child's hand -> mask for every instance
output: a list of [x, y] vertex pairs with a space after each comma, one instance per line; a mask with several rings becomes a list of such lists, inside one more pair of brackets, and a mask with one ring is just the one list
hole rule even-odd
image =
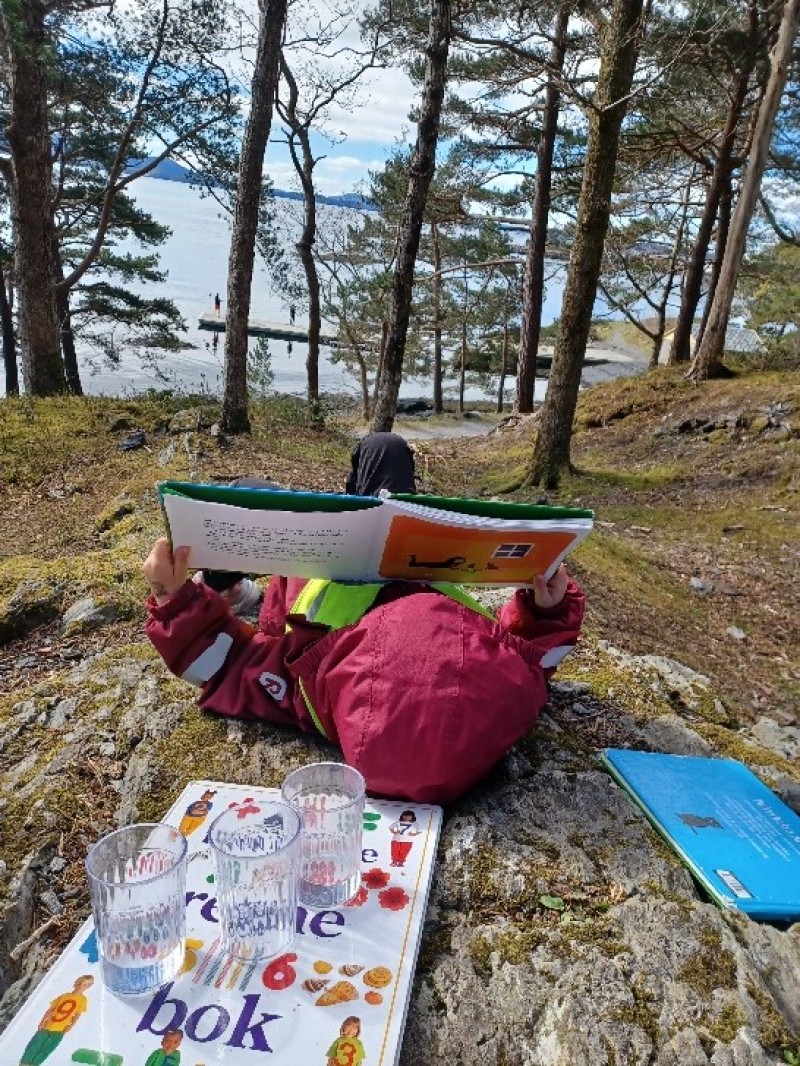
[[162, 607], [185, 583], [188, 578], [188, 561], [191, 549], [187, 546], [179, 547], [172, 553], [167, 538], [160, 538], [155, 543], [143, 566], [144, 574], [157, 604]]
[[567, 590], [569, 579], [567, 572], [562, 564], [547, 583], [542, 575], [538, 576], [534, 579], [534, 600], [537, 607], [544, 609], [554, 608], [562, 602]]

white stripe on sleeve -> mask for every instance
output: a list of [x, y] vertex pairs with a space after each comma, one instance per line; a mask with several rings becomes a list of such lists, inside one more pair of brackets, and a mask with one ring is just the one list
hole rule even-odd
[[180, 678], [194, 685], [199, 686], [208, 681], [224, 664], [233, 642], [233, 637], [225, 632], [219, 634], [213, 644], [208, 647], [197, 659], [193, 661]]
[[543, 655], [540, 661], [541, 667], [545, 669], [556, 667], [563, 659], [568, 654], [573, 650], [574, 645], [566, 645], [552, 648]]

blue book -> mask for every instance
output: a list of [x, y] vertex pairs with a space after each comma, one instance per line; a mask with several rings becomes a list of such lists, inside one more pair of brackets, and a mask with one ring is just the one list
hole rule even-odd
[[785, 921], [800, 919], [800, 818], [745, 766], [734, 760], [684, 756], [608, 748], [601, 754], [603, 763], [720, 906], [739, 910], [754, 918]]

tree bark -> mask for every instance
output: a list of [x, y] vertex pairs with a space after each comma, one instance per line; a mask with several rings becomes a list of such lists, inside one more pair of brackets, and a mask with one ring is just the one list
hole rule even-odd
[[700, 301], [709, 247], [722, 200], [736, 165], [734, 154], [737, 133], [742, 117], [751, 75], [755, 66], [757, 25], [751, 6], [749, 34], [751, 47], [748, 52], [748, 61], [736, 71], [730, 103], [718, 150], [712, 166], [711, 179], [692, 253], [684, 279], [682, 294], [669, 360], [670, 365], [690, 362], [692, 335], [697, 308]]
[[7, 132], [11, 158], [10, 202], [12, 223], [16, 237], [15, 274], [19, 296], [18, 323], [23, 383], [27, 394], [41, 396], [65, 393], [66, 383], [60, 353], [52, 251], [54, 236], [51, 202], [52, 162], [48, 115], [45, 53], [48, 43], [45, 21], [47, 8], [40, 0], [29, 0], [22, 5], [0, 4], [0, 52], [7, 69], [9, 118]]
[[313, 251], [316, 237], [316, 205], [312, 174], [313, 165], [307, 129], [301, 139], [303, 158], [301, 173], [301, 182], [304, 198], [304, 221], [302, 234], [297, 248], [305, 274], [308, 294], [308, 347], [306, 363], [308, 404], [313, 420], [318, 420], [320, 411], [319, 388], [319, 360], [321, 321], [320, 282]]
[[68, 391], [71, 395], [82, 396], [83, 392], [78, 366], [74, 334], [72, 329], [69, 292], [57, 292], [57, 306], [59, 318], [61, 349]]
[[248, 324], [259, 210], [262, 191], [262, 171], [266, 147], [271, 127], [274, 101], [279, 77], [279, 66], [287, 4], [287, 0], [259, 0], [259, 29], [251, 91], [251, 105], [242, 142], [228, 269], [222, 420], [222, 428], [229, 433], [249, 432], [250, 427], [248, 411], [247, 379]]
[[709, 279], [708, 288], [705, 297], [703, 314], [695, 338], [695, 348], [700, 344], [707, 325], [708, 318], [719, 278], [730, 228], [733, 196], [732, 175], [729, 175], [726, 186], [721, 196], [719, 205], [714, 258]]
[[569, 10], [566, 5], [558, 10], [549, 60], [550, 72], [546, 88], [542, 127], [537, 153], [537, 168], [533, 206], [523, 280], [520, 345], [514, 411], [521, 413], [530, 413], [534, 406], [536, 363], [541, 327], [546, 246], [551, 197], [552, 169], [560, 103], [560, 94], [555, 72], [562, 70], [566, 53]]
[[5, 396], [19, 396], [19, 383], [16, 356], [16, 342], [12, 311], [6, 286], [6, 278], [0, 262], [0, 324], [2, 331], [3, 354], [5, 374]]
[[507, 321], [504, 326], [503, 334], [501, 360], [501, 367], [498, 387], [497, 402], [497, 412], [502, 413], [504, 409], [504, 393], [508, 364], [509, 330]]
[[601, 32], [601, 57], [597, 88], [590, 116], [587, 149], [576, 223], [575, 237], [570, 257], [559, 329], [529, 477], [530, 484], [556, 488], [562, 472], [569, 467], [572, 426], [602, 260], [603, 248], [608, 226], [621, 127], [625, 114], [641, 41], [643, 0], [615, 0]]
[[376, 400], [372, 424], [373, 431], [391, 431], [395, 417], [410, 314], [414, 271], [420, 239], [426, 200], [435, 169], [436, 155], [447, 68], [447, 61], [451, 32], [451, 13], [450, 0], [431, 0], [428, 43], [426, 49], [426, 69], [415, 148], [410, 167], [409, 180], [398, 238], [398, 248], [390, 299], [389, 324], [379, 393]]
[[442, 289], [441, 270], [442, 266], [441, 247], [437, 223], [431, 222], [431, 234], [434, 272], [433, 279], [433, 303], [434, 309], [433, 338], [434, 344], [433, 377], [433, 405], [434, 413], [439, 414], [443, 413], [443, 391], [442, 384], [443, 362], [441, 313], [442, 301]]
[[463, 415], [464, 408], [465, 381], [468, 337], [468, 325], [467, 321], [468, 309], [468, 291], [466, 277], [465, 275], [464, 304], [461, 326], [461, 344], [459, 378], [459, 396], [458, 409], [460, 414]]
[[800, 0], [787, 0], [784, 7], [777, 41], [770, 55], [770, 74], [757, 119], [755, 131], [739, 196], [732, 220], [718, 282], [706, 329], [690, 370], [690, 376], [696, 380], [706, 379], [716, 372], [722, 360], [728, 321], [746, 243], [748, 230], [759, 195], [776, 117], [787, 80], [795, 41], [800, 23]]

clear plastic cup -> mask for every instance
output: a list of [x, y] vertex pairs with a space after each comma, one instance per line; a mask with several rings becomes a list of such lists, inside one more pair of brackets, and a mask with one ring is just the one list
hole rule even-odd
[[235, 958], [265, 959], [282, 953], [293, 941], [296, 925], [298, 864], [300, 856], [300, 818], [292, 808], [282, 802], [254, 800], [249, 804], [224, 811], [211, 825], [209, 836], [214, 862], [218, 912], [224, 950]]
[[302, 855], [298, 888], [299, 900], [303, 905], [315, 909], [333, 908], [344, 904], [356, 894], [360, 885], [361, 869], [363, 816], [365, 797], [365, 783], [361, 773], [346, 764], [330, 762], [309, 764], [289, 774], [282, 784], [282, 798], [298, 812], [302, 819]]
[[175, 978], [182, 969], [185, 957], [187, 840], [177, 829], [164, 823], [143, 823], [121, 828], [104, 837], [90, 848], [86, 861], [103, 983], [110, 991], [120, 994], [141, 994], [150, 992]]

